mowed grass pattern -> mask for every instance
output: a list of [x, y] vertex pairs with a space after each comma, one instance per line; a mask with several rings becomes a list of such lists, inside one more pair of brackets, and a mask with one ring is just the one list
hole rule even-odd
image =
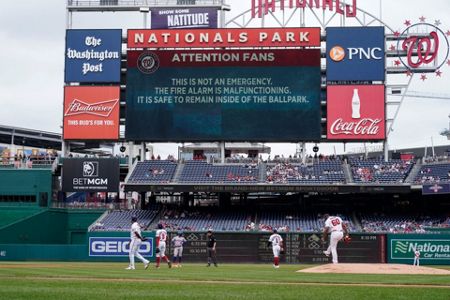
[[[298, 269], [308, 267], [304, 265], [285, 265], [276, 270], [269, 265], [235, 264], [221, 265], [217, 268], [196, 264], [186, 264], [181, 268], [168, 269], [165, 264], [158, 270], [152, 266], [147, 270], [143, 270], [143, 264], [136, 264], [139, 269], [132, 271], [124, 270], [126, 263], [12, 263], [1, 262], [0, 267], [0, 299], [90, 299], [94, 300], [127, 299], [333, 299], [450, 299], [450, 276], [442, 275], [366, 275], [340, 274], [319, 274], [295, 273]], [[397, 285], [411, 285], [406, 287]]]

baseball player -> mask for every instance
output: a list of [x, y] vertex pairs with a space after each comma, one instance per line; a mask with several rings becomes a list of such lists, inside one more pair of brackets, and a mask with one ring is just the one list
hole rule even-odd
[[138, 251], [142, 241], [145, 241], [146, 239], [142, 237], [141, 232], [141, 227], [137, 221], [137, 217], [133, 216], [131, 219], [132, 224], [130, 234], [131, 241], [130, 244], [129, 260], [130, 260], [129, 266], [125, 269], [128, 270], [134, 270], [135, 268], [135, 256], [139, 259], [144, 263], [144, 268], [147, 269], [149, 265], [149, 261], [142, 256]]
[[414, 257], [413, 266], [419, 266], [420, 264], [420, 250], [419, 252], [416, 248], [414, 251]]
[[167, 262], [169, 268], [173, 267], [170, 261], [165, 254], [166, 246], [167, 233], [162, 224], [158, 224], [158, 229], [156, 232], [156, 268], [160, 268], [160, 262], [161, 258], [166, 262]]
[[283, 250], [283, 240], [281, 236], [277, 233], [277, 229], [273, 229], [273, 233], [269, 238], [268, 242], [268, 246], [272, 245], [273, 255], [274, 255], [273, 266], [275, 268], [279, 268], [279, 256], [280, 254]]
[[174, 267], [182, 267], [181, 262], [183, 250], [183, 246], [185, 242], [186, 244], [186, 240], [183, 235], [183, 232], [179, 231], [178, 230], [177, 236], [173, 237], [172, 241], [172, 245], [174, 248], [174, 252], [173, 257]]
[[327, 250], [322, 252], [328, 257], [331, 253], [332, 257], [332, 263], [337, 264], [338, 262], [337, 245], [340, 240], [344, 238], [344, 233], [347, 238], [348, 234], [347, 228], [340, 217], [334, 216], [330, 216], [326, 213], [323, 218], [326, 219], [324, 228], [323, 229], [323, 235], [322, 240], [324, 243], [327, 239], [328, 233], [330, 233], [330, 241]]

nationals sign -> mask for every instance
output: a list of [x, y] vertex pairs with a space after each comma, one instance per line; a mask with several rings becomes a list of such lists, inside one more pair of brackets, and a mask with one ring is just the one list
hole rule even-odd
[[327, 138], [331, 140], [385, 140], [385, 89], [384, 85], [345, 85], [334, 86], [332, 85], [327, 87]]
[[203, 29], [181, 30], [166, 30], [132, 29], [128, 30], [128, 48], [193, 48], [216, 47], [316, 47], [320, 46], [320, 28], [242, 28], [238, 29]]
[[67, 86], [64, 90], [64, 120], [63, 133], [64, 139], [80, 139], [84, 140], [88, 139], [117, 140], [119, 137], [119, 109], [120, 87], [108, 86]]

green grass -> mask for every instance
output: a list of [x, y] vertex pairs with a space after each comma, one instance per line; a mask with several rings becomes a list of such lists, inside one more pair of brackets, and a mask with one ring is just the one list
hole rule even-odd
[[[165, 266], [157, 270], [151, 267], [144, 271], [141, 263], [136, 265], [140, 268], [134, 271], [123, 270], [127, 263], [9, 263], [1, 262], [0, 267], [0, 299], [25, 299], [29, 300], [46, 299], [87, 299], [91, 300], [130, 299], [277, 299], [432, 299], [450, 299], [450, 276], [440, 275], [368, 275], [295, 273], [299, 269], [309, 266], [283, 265], [278, 271], [267, 265], [230, 264], [207, 268], [199, 264], [186, 264], [180, 269], [169, 269]], [[383, 286], [367, 286], [367, 284], [383, 284]], [[394, 284], [419, 286], [401, 287]], [[348, 286], [338, 284], [358, 284]]]

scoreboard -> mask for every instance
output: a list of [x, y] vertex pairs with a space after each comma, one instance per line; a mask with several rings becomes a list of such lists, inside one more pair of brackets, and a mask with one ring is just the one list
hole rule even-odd
[[[273, 259], [272, 247], [267, 247], [267, 242], [272, 232], [263, 233], [239, 232], [232, 233], [228, 232], [216, 232], [214, 235], [217, 241], [217, 257], [219, 263], [230, 262], [236, 263], [240, 262], [253, 263], [270, 263]], [[285, 254], [280, 257], [280, 262], [293, 263], [326, 263], [331, 261], [331, 257], [329, 258], [322, 253], [327, 247], [320, 242], [320, 233], [280, 233], [284, 241]], [[385, 256], [386, 240], [385, 235], [367, 234], [351, 234], [352, 240], [350, 244], [346, 244], [341, 241], [338, 246], [339, 261], [347, 263], [385, 263]], [[190, 262], [206, 262], [207, 256], [207, 239], [206, 232], [184, 232], [187, 242], [184, 246], [183, 255], [183, 261]], [[173, 254], [172, 246], [169, 241], [168, 253]], [[177, 234], [175, 233], [169, 233], [170, 240]]]

